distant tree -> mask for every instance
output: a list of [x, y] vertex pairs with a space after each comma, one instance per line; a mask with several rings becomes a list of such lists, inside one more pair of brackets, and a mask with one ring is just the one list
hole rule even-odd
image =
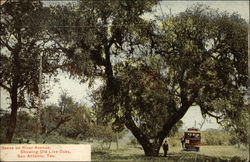
[[42, 125], [42, 130], [40, 133], [43, 143], [45, 143], [50, 135], [51, 135], [55, 132], [61, 135], [61, 136], [75, 139], [77, 138], [79, 134], [87, 134], [89, 131], [91, 125], [92, 120], [89, 112], [87, 108], [84, 106], [75, 101], [69, 96], [64, 92], [65, 93], [62, 93], [59, 100], [59, 104], [58, 106], [54, 105], [51, 105], [46, 107], [42, 110], [40, 118]]
[[[48, 62], [48, 58], [52, 57], [56, 59], [57, 55], [53, 51], [46, 48], [46, 43], [49, 41], [45, 31], [41, 27], [45, 20], [42, 16], [44, 12], [40, 1], [33, 1], [29, 0], [25, 1], [6, 1], [0, 8], [1, 19], [0, 28], [1, 35], [0, 40], [1, 49], [0, 62], [1, 67], [0, 74], [0, 86], [8, 92], [11, 102], [10, 109], [11, 107], [11, 113], [8, 122], [9, 122], [6, 134], [5, 142], [10, 143], [14, 134], [16, 126], [16, 121], [18, 109], [21, 107], [37, 107], [34, 97], [38, 96], [39, 90], [38, 86], [39, 82], [39, 57], [43, 52], [43, 72], [51, 73], [55, 72], [50, 67], [51, 63]], [[58, 63], [55, 60], [53, 64]]]
[[67, 115], [71, 118], [71, 120], [63, 125], [62, 126], [58, 131], [61, 134], [67, 137], [73, 138], [76, 139], [80, 134], [84, 137], [85, 134], [88, 134], [90, 128], [93, 123], [93, 121], [89, 108], [86, 107], [86, 106], [75, 101], [70, 97], [66, 95], [62, 95], [61, 98], [59, 105], [60, 109], [61, 112], [62, 110], [64, 115], [68, 114]]
[[204, 130], [206, 131], [202, 131], [202, 144], [207, 145], [229, 145], [231, 144], [231, 140], [230, 142], [232, 135], [227, 132], [219, 130]]
[[49, 138], [49, 137], [55, 134], [59, 134], [61, 136], [66, 138], [70, 138], [75, 140], [79, 140], [96, 139], [102, 141], [104, 145], [110, 148], [111, 143], [123, 137], [123, 133], [121, 132], [117, 133], [112, 130], [110, 124], [99, 123], [96, 121], [97, 117], [91, 110], [84, 105], [74, 101], [72, 98], [65, 93], [62, 93], [59, 100], [59, 106], [53, 105], [48, 106], [44, 108], [41, 114], [42, 130], [40, 136], [44, 144]]
[[111, 148], [111, 144], [112, 142], [116, 142], [116, 147], [118, 150], [119, 146], [119, 139], [123, 138], [125, 133], [125, 130], [120, 130], [122, 131], [118, 132], [112, 129], [112, 123], [97, 123], [91, 127], [90, 126], [90, 130], [87, 133], [85, 137], [91, 138], [97, 140], [101, 143], [101, 147], [105, 149], [109, 149]]
[[228, 113], [232, 114], [234, 118], [230, 118], [224, 119], [224, 120], [221, 124], [225, 130], [229, 133], [230, 133], [231, 137], [230, 143], [233, 144], [237, 144], [239, 147], [241, 143], [242, 144], [246, 146], [248, 146], [249, 142], [248, 133], [249, 135], [249, 115], [247, 111], [248, 107], [248, 105], [244, 105], [245, 108], [243, 110], [233, 109], [234, 111]]

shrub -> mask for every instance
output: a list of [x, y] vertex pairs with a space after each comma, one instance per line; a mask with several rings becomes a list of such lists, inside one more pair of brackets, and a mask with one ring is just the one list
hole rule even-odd
[[231, 137], [228, 133], [220, 131], [203, 131], [202, 134], [202, 144], [207, 145], [228, 145], [232, 143], [230, 141]]

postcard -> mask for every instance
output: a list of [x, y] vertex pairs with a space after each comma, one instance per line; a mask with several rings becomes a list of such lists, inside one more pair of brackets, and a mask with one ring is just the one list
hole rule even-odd
[[186, 1], [130, 0], [18, 0], [1, 0], [0, 61], [0, 161], [249, 161], [249, 91], [248, 87], [249, 17], [249, 1]]

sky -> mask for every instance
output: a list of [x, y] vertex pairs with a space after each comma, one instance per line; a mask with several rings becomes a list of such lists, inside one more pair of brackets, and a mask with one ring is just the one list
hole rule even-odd
[[174, 14], [178, 13], [185, 10], [187, 7], [191, 7], [193, 5], [197, 3], [207, 5], [215, 9], [219, 9], [219, 11], [227, 11], [231, 13], [234, 12], [238, 12], [242, 17], [248, 21], [249, 19], [249, 2], [245, 0], [246, 1], [217, 1], [213, 0], [211, 1], [162, 1], [161, 7], [164, 12], [168, 12], [169, 14], [169, 9], [171, 9], [171, 12]]
[[[209, 6], [212, 8], [219, 9], [219, 11], [238, 12], [245, 20], [249, 21], [249, 1], [162, 1], [161, 4], [156, 7], [156, 14], [169, 14], [171, 9], [171, 14], [177, 14], [183, 11], [188, 7], [192, 6], [193, 4], [198, 3], [204, 4]], [[90, 99], [88, 96], [92, 90], [96, 88], [100, 85], [100, 81], [96, 82], [92, 89], [88, 89], [88, 84], [80, 84], [78, 80], [74, 80], [69, 78], [65, 73], [61, 73], [58, 77], [60, 81], [56, 84], [51, 81], [49, 87], [51, 89], [52, 93], [49, 99], [46, 100], [44, 104], [56, 104], [62, 91], [66, 91], [70, 96], [72, 96], [75, 101], [84, 103], [89, 106], [91, 106]], [[183, 127], [185, 129], [196, 126], [199, 128], [199, 124], [205, 119], [202, 118], [200, 108], [197, 106], [192, 106], [181, 120], [185, 123]], [[202, 128], [204, 130], [210, 128], [220, 128], [215, 119], [211, 118], [206, 118], [206, 121]], [[8, 107], [10, 100], [6, 99], [7, 93], [1, 88], [1, 108], [5, 108]]]

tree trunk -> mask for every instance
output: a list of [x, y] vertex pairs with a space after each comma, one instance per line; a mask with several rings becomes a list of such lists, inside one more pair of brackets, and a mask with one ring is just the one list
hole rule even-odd
[[[18, 87], [20, 79], [20, 69], [19, 54], [21, 47], [20, 49], [19, 46], [15, 49], [13, 60], [14, 58], [14, 69], [13, 74], [14, 72], [13, 80], [10, 92], [11, 102], [11, 113], [9, 118], [9, 122], [6, 134], [6, 141], [7, 143], [11, 143], [15, 132], [16, 126], [17, 115], [17, 111], [19, 107], [18, 102]], [[21, 40], [18, 41], [21, 42]]]
[[16, 127], [17, 114], [18, 106], [17, 92], [17, 88], [13, 88], [13, 91], [11, 93], [11, 113], [9, 118], [9, 122], [6, 135], [6, 141], [7, 143], [11, 143], [12, 141], [12, 139], [14, 135]]
[[159, 153], [161, 145], [163, 141], [164, 140], [158, 139], [154, 139], [154, 143], [152, 142], [150, 142], [149, 138], [137, 127], [133, 120], [131, 116], [131, 114], [127, 113], [126, 116], [126, 120], [125, 125], [132, 133], [136, 138], [140, 144], [143, 148], [144, 152], [146, 156], [159, 156]]
[[118, 133], [116, 133], [116, 148], [119, 149], [118, 137]]
[[[126, 120], [125, 125], [132, 133], [136, 138], [143, 148], [144, 152], [146, 156], [159, 156], [159, 152], [163, 142], [165, 138], [169, 133], [172, 128], [184, 115], [188, 109], [189, 106], [185, 107], [183, 106], [179, 111], [179, 112], [175, 114], [171, 117], [168, 120], [164, 125], [161, 131], [157, 133], [159, 134], [153, 138], [153, 139], [149, 137], [141, 131], [141, 129], [136, 126], [135, 122], [134, 122], [130, 113], [127, 113], [125, 116]], [[152, 142], [150, 141], [153, 140]]]
[[145, 155], [146, 156], [159, 156], [159, 153], [161, 146], [160, 144], [153, 144], [145, 147], [143, 147]]

